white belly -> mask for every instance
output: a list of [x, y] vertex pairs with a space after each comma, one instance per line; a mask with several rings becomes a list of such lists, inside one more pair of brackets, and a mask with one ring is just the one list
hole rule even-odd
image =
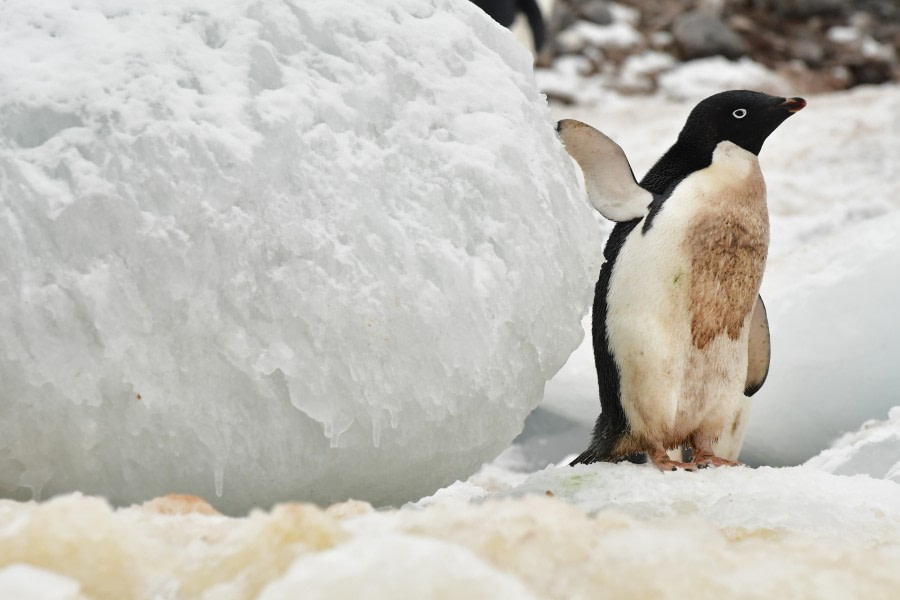
[[[734, 240], [754, 239], [753, 254], [768, 243], [768, 224], [764, 186], [755, 155], [727, 142], [719, 145], [711, 166], [686, 178], [667, 201], [645, 236], [638, 225], [626, 239], [613, 268], [607, 300], [607, 335], [620, 375], [620, 398], [632, 435], [643, 442], [657, 441], [668, 448], [681, 444], [694, 432], [705, 431], [714, 439], [732, 425], [744, 401], [743, 388], [746, 376], [748, 324], [762, 273], [762, 263], [740, 259], [747, 251], [747, 245]], [[707, 224], [698, 231], [698, 222]]]

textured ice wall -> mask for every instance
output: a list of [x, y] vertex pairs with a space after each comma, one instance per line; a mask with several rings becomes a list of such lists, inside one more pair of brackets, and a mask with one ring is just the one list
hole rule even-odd
[[510, 35], [465, 1], [437, 0], [252, 2], [239, 0], [30, 2], [7, 1], [0, 12], [0, 174], [0, 493], [20, 498], [79, 489], [125, 503], [173, 491], [201, 494], [229, 512], [288, 498], [327, 502], [353, 496], [384, 504], [418, 497], [469, 473], [508, 445], [541, 397], [543, 385], [578, 344], [599, 253], [594, 223], [531, 75], [531, 57]]

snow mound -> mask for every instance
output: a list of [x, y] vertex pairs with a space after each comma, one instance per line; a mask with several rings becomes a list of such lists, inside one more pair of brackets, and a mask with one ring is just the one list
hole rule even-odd
[[[674, 600], [687, 597], [708, 599], [774, 597], [841, 599], [861, 593], [867, 597], [890, 598], [900, 584], [900, 576], [892, 562], [900, 558], [900, 549], [895, 538], [882, 546], [859, 542], [857, 538], [817, 538], [798, 533], [768, 529], [728, 530], [698, 516], [681, 515], [667, 518], [639, 518], [620, 511], [613, 505], [595, 515], [541, 492], [539, 496], [476, 505], [443, 505], [418, 513], [399, 514], [383, 526], [447, 540], [468, 548], [492, 564], [519, 577], [538, 597], [564, 600], [574, 598], [657, 598]], [[365, 517], [352, 524], [364, 530], [362, 522], [374, 517]], [[769, 507], [759, 503], [756, 510], [765, 514]], [[663, 500], [677, 505], [678, 495]], [[691, 568], [695, 564], [715, 567]], [[748, 582], [752, 582], [752, 593], [748, 593]]]
[[72, 579], [43, 569], [39, 569], [26, 564], [14, 564], [0, 570], [0, 597], [21, 600], [83, 600], [84, 596], [80, 594], [80, 584]]
[[[697, 598], [747, 597], [747, 581], [754, 582], [752, 597], [891, 598], [900, 584], [900, 486], [892, 482], [834, 475], [806, 468], [709, 470], [697, 473], [661, 473], [648, 466], [598, 464], [544, 470], [507, 495], [490, 494], [476, 504], [460, 501], [462, 495], [427, 506], [409, 506], [399, 510], [375, 511], [366, 503], [350, 502], [323, 508], [290, 503], [235, 519], [215, 514], [199, 498], [160, 498], [142, 505], [114, 510], [102, 499], [69, 494], [43, 503], [0, 501], [0, 588], [17, 592], [31, 576], [27, 598], [63, 597], [118, 598], [217, 598], [221, 600], [354, 597], [515, 598]], [[685, 556], [692, 563], [716, 568], [685, 568]]]
[[398, 598], [427, 598], [439, 600], [460, 598], [478, 600], [530, 600], [535, 598], [519, 580], [509, 574], [498, 571], [469, 550], [447, 542], [404, 534], [391, 534], [352, 541], [335, 549], [294, 563], [284, 577], [267, 587], [258, 600], [289, 600], [300, 598], [312, 600], [359, 597], [363, 590], [365, 598], [375, 600], [394, 600]]
[[5, 46], [0, 59], [0, 330], [0, 494], [21, 498], [81, 489], [123, 504], [175, 491], [203, 495], [231, 513], [289, 498], [328, 502], [354, 496], [380, 504], [415, 499], [473, 471], [509, 444], [551, 377], [579, 342], [600, 240], [568, 157], [555, 135], [544, 98], [534, 89], [529, 52], [470, 3], [451, 1], [268, 3], [247, 0], [160, 2], [7, 2], [0, 17]]
[[858, 431], [845, 434], [829, 448], [806, 462], [805, 466], [840, 475], [866, 474], [872, 477], [887, 479], [900, 484], [900, 407], [895, 407], [890, 410], [887, 421], [868, 421]]

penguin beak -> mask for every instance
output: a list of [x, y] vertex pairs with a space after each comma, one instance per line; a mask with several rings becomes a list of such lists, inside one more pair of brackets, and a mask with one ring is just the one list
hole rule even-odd
[[776, 105], [774, 108], [782, 108], [786, 109], [791, 113], [795, 113], [803, 109], [807, 105], [806, 101], [803, 98], [797, 97], [786, 99], [782, 102]]

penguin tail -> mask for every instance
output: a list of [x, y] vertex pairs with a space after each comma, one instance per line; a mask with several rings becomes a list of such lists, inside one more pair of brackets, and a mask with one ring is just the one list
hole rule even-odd
[[615, 460], [610, 451], [612, 445], [602, 443], [603, 439], [599, 440], [594, 438], [588, 448], [571, 462], [570, 467], [579, 464], [589, 464], [597, 462], [612, 462]]
[[595, 425], [591, 442], [587, 449], [571, 462], [570, 467], [579, 464], [590, 464], [596, 462], [616, 462], [623, 459], [631, 461], [630, 457], [621, 455], [620, 443], [627, 434], [627, 428], [624, 418], [620, 419], [610, 418], [607, 413], [601, 413]]
[[638, 452], [618, 457], [604, 456], [599, 455], [593, 447], [590, 447], [568, 464], [574, 466], [578, 464], [589, 464], [597, 462], [621, 462], [626, 461], [635, 464], [644, 464], [649, 460], [645, 452]]
[[578, 464], [590, 464], [594, 462], [598, 462], [598, 460], [594, 457], [593, 448], [589, 447], [571, 462], [570, 461], [569, 466], [574, 466]]

